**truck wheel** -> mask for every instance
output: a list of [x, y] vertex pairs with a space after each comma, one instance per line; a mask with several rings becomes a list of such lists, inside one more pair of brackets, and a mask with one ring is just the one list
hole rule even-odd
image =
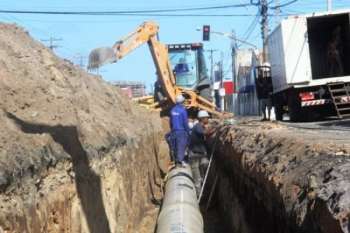
[[279, 93], [274, 95], [273, 96], [273, 100], [275, 115], [277, 121], [282, 121], [283, 119], [283, 115], [284, 111], [283, 108], [284, 102], [284, 98], [283, 94]]
[[301, 104], [299, 100], [296, 98], [289, 98], [288, 101], [288, 109], [290, 120], [290, 121], [294, 122], [298, 122], [303, 120]]
[[282, 105], [278, 104], [276, 104], [275, 107], [275, 112], [276, 120], [278, 121], [282, 121], [283, 119], [283, 109]]

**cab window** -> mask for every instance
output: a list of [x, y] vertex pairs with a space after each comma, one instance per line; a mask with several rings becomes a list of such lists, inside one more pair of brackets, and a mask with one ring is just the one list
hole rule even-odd
[[196, 52], [191, 50], [180, 50], [176, 51], [170, 51], [170, 54], [169, 54], [172, 67], [176, 77], [176, 85], [187, 88], [189, 88], [196, 84], [197, 80], [197, 73]]

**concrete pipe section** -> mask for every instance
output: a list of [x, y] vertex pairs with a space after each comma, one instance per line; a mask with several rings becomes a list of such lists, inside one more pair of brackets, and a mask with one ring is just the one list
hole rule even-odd
[[165, 188], [165, 193], [161, 211], [158, 218], [157, 227], [157, 233], [204, 233], [204, 228], [203, 219], [199, 207], [196, 194], [196, 190], [194, 184], [191, 171], [190, 166], [180, 167], [181, 168], [176, 167], [169, 172]]

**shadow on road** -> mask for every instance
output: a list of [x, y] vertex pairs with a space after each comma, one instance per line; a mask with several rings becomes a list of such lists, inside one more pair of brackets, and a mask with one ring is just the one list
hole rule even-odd
[[333, 121], [319, 124], [322, 126], [326, 126], [325, 127], [329, 126], [333, 126], [334, 128], [334, 126], [343, 127], [350, 128], [350, 119], [346, 119], [348, 120], [343, 120]]
[[31, 134], [38, 134], [45, 133], [50, 134], [54, 141], [61, 145], [66, 153], [67, 153], [71, 156], [73, 167], [75, 174], [75, 182], [79, 199], [80, 199], [83, 210], [86, 217], [88, 226], [91, 233], [111, 233], [110, 228], [103, 202], [101, 190], [101, 179], [90, 167], [87, 153], [84, 149], [79, 139], [79, 134], [75, 126], [65, 126], [59, 125], [51, 126], [43, 124], [34, 124], [20, 119], [16, 116], [7, 112], [7, 116], [15, 122], [21, 129], [24, 133]]

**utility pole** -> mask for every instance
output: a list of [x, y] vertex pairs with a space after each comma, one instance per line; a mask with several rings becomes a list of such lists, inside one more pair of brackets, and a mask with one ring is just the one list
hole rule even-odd
[[218, 51], [214, 49], [209, 49], [205, 51], [211, 52], [210, 53], [210, 60], [211, 64], [210, 71], [210, 78], [212, 82], [216, 81], [214, 79], [214, 60], [213, 62], [214, 57], [213, 56], [214, 52]]
[[327, 11], [332, 11], [332, 0], [327, 0]]
[[267, 42], [268, 32], [268, 4], [267, 0], [261, 0], [260, 3], [261, 24], [261, 29], [263, 45], [263, 62], [268, 62], [268, 46]]
[[280, 6], [280, 0], [275, 0], [275, 20], [276, 24], [278, 24], [280, 20], [281, 9]]
[[221, 52], [221, 56], [219, 64], [219, 68], [220, 82], [220, 90], [219, 88], [220, 96], [221, 104], [220, 104], [222, 112], [223, 110], [224, 112], [226, 108], [225, 103], [225, 97], [223, 81], [224, 77], [223, 78], [224, 74], [223, 66], [224, 58], [224, 54], [225, 53]]
[[[204, 51], [210, 52], [210, 63], [211, 61], [210, 68], [210, 78], [211, 84], [214, 88], [215, 81], [214, 68], [214, 56], [213, 58], [214, 52], [218, 51], [214, 49], [208, 49], [210, 50], [206, 50]], [[213, 103], [215, 103], [215, 91], [214, 89]]]
[[51, 37], [48, 39], [42, 39], [41, 41], [45, 42], [49, 42], [49, 46], [48, 47], [52, 50], [56, 49], [57, 48], [61, 46], [58, 45], [54, 43], [60, 41], [64, 40], [61, 38], [57, 38]]
[[231, 112], [236, 112], [235, 110], [237, 102], [236, 100], [237, 98], [237, 77], [236, 72], [237, 74], [236, 67], [236, 61], [237, 45], [236, 35], [234, 30], [232, 30], [232, 33], [233, 37], [231, 41], [231, 53], [232, 65], [231, 63], [232, 69], [232, 79], [234, 92], [231, 97], [230, 104], [231, 105], [229, 110], [233, 111]]
[[82, 55], [79, 53], [74, 56], [74, 60], [78, 61], [75, 63], [77, 64], [81, 67], [79, 68], [85, 69], [85, 64], [84, 59], [85, 61], [86, 57]]
[[231, 39], [231, 54], [232, 64], [231, 62], [232, 68], [232, 81], [235, 83], [236, 82], [235, 77], [236, 76], [235, 73], [235, 61], [234, 57], [236, 53], [237, 45], [237, 40], [235, 35], [235, 31], [233, 29], [232, 32], [231, 32], [233, 36]]

